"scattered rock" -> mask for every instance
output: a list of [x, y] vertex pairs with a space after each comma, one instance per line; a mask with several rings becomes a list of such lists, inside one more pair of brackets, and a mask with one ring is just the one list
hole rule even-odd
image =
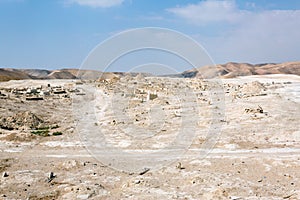
[[245, 111], [247, 113], [264, 113], [264, 112], [261, 106], [258, 105], [258, 108], [255, 109], [251, 108], [246, 108]]
[[49, 176], [47, 180], [48, 180], [48, 184], [49, 183], [55, 178], [56, 178], [56, 174], [55, 176], [53, 172], [50, 172]]
[[0, 172], [2, 172], [11, 166], [11, 164], [13, 161], [13, 159], [0, 159]]
[[258, 179], [258, 182], [262, 182], [263, 180], [264, 179], [260, 179], [259, 181]]
[[69, 169], [76, 168], [78, 166], [78, 162], [75, 160], [68, 160], [70, 161], [65, 161], [62, 165], [65, 169]]
[[37, 101], [44, 100], [44, 98], [43, 97], [33, 96], [31, 97], [26, 97], [26, 100], [29, 101]]
[[284, 195], [283, 199], [288, 199], [292, 197], [294, 195], [292, 194], [289, 195], [285, 196]]
[[258, 106], [257, 111], [257, 112], [261, 113], [265, 113], [264, 112], [261, 106]]
[[181, 162], [178, 162], [176, 166], [177, 169], [180, 169], [181, 170], [186, 168], [182, 166]]
[[82, 200], [86, 200], [86, 199], [90, 198], [91, 195], [89, 194], [79, 194], [81, 195], [77, 195], [77, 198]]
[[3, 172], [3, 177], [8, 177], [9, 176], [7, 172]]
[[261, 95], [264, 93], [262, 92], [266, 90], [266, 87], [261, 83], [257, 81], [253, 81], [255, 82], [244, 84], [243, 87], [241, 89], [241, 93], [245, 96], [256, 96]]
[[150, 171], [150, 168], [146, 168], [141, 172], [140, 171], [139, 175], [143, 175], [149, 171]]
[[230, 196], [229, 199], [235, 200], [239, 200], [243, 198], [235, 196]]

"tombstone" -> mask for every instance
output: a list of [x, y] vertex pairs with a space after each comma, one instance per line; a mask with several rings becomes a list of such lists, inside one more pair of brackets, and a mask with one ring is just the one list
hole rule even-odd
[[153, 100], [159, 96], [155, 93], [157, 92], [153, 93], [150, 93], [150, 91], [148, 91], [147, 97], [147, 101], [152, 100]]

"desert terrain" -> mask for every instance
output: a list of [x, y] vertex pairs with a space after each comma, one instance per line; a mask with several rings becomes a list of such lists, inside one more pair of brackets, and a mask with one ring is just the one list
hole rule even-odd
[[[192, 78], [213, 78], [217, 77], [228, 78], [232, 78], [240, 76], [260, 75], [275, 74], [289, 74], [300, 75], [300, 61], [293, 61], [295, 62], [273, 63], [254, 64], [246, 63], [241, 63], [231, 62], [223, 64], [212, 65], [204, 66], [198, 68], [194, 68], [177, 74], [169, 74], [165, 77]], [[100, 77], [110, 77], [113, 75], [124, 76], [127, 74], [124, 72], [101, 72], [96, 70], [80, 69], [60, 69], [56, 70], [36, 69], [20, 69], [4, 68], [0, 68], [0, 81], [32, 79], [83, 79], [81, 78], [96, 79]], [[137, 76], [137, 73], [131, 72], [131, 75]], [[143, 74], [149, 77], [149, 74], [145, 73]]]
[[33, 80], [32, 75], [23, 80], [12, 80], [0, 83], [0, 199], [162, 199], [300, 199], [300, 76], [293, 74], [282, 74], [278, 73], [228, 77], [204, 79], [198, 76], [189, 78], [165, 77], [125, 76], [104, 78], [96, 81], [75, 79], [55, 79]]

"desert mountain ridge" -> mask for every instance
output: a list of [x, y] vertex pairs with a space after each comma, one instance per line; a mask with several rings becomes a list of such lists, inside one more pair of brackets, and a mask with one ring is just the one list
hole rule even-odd
[[[206, 66], [201, 67], [188, 70], [178, 74], [166, 75], [164, 76], [183, 78], [213, 78], [218, 76], [224, 78], [232, 78], [240, 76], [260, 75], [273, 74], [294, 74], [300, 76], [300, 61], [295, 62], [275, 63], [254, 64], [230, 62], [225, 64], [221, 64]], [[104, 72], [93, 70], [65, 69], [54, 70], [36, 69], [22, 69], [4, 68], [0, 68], [0, 81], [18, 80], [29, 79], [96, 79], [102, 76], [108, 76], [108, 77], [116, 75], [121, 76], [130, 75], [135, 76], [139, 73], [113, 72]], [[146, 76], [151, 76], [151, 74], [147, 73], [142, 74]]]
[[260, 75], [275, 74], [292, 74], [300, 76], [300, 61], [296, 62], [274, 63], [255, 64], [230, 62], [225, 64], [221, 64], [210, 66], [205, 66], [198, 68], [196, 68], [182, 72], [178, 77], [191, 78], [196, 78], [194, 77], [203, 78], [213, 78], [218, 76], [222, 78], [232, 78], [240, 76]]

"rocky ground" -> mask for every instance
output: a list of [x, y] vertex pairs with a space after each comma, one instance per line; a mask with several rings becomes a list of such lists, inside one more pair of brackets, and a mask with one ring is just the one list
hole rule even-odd
[[230, 79], [213, 80], [165, 78], [123, 77], [119, 80], [103, 80], [99, 82], [80, 82], [76, 80], [24, 80], [4, 82], [0, 83], [0, 199], [300, 199], [300, 90], [300, 77], [295, 75], [266, 75], [264, 76], [248, 76]]

